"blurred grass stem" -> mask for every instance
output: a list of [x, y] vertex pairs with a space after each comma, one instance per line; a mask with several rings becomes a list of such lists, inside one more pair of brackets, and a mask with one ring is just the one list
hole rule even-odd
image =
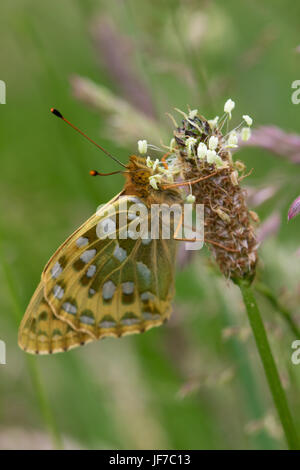
[[296, 430], [284, 390], [282, 386], [274, 358], [273, 357], [259, 309], [256, 302], [251, 286], [244, 281], [240, 280], [237, 282], [241, 291], [257, 347], [264, 369], [269, 386], [286, 438], [289, 448], [292, 450], [300, 449], [300, 446]]
[[263, 283], [259, 283], [255, 284], [255, 289], [267, 299], [274, 308], [281, 316], [288, 325], [293, 333], [296, 337], [296, 338], [300, 338], [300, 331], [298, 327], [295, 323], [290, 312], [278, 301], [276, 297], [272, 292], [270, 288]]
[[[32, 383], [38, 400], [41, 414], [48, 431], [52, 438], [53, 447], [56, 449], [62, 449], [63, 445], [56, 421], [43, 385], [40, 373], [37, 365], [36, 358], [27, 354], [25, 355]], [[10, 296], [13, 304], [13, 312], [18, 326], [22, 317], [22, 307], [21, 309], [19, 298], [13, 277], [9, 266], [5, 258], [3, 253], [1, 239], [0, 242], [0, 260]]]

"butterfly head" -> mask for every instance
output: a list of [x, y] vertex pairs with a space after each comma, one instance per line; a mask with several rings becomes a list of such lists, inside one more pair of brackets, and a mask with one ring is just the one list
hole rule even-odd
[[138, 186], [146, 186], [149, 182], [149, 178], [153, 173], [153, 169], [148, 166], [144, 157], [139, 157], [135, 155], [131, 155], [127, 167], [130, 181]]
[[160, 202], [163, 199], [169, 199], [173, 201], [180, 198], [180, 194], [178, 190], [164, 190], [164, 183], [168, 183], [160, 169], [160, 165], [149, 165], [146, 158], [134, 155], [131, 155], [127, 166], [125, 190], [126, 194], [136, 195], [141, 198], [146, 200], [150, 203]]

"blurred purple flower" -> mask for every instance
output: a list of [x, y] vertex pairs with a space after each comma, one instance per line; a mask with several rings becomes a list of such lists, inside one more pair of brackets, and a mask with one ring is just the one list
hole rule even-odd
[[105, 66], [108, 72], [123, 94], [126, 99], [140, 111], [151, 118], [155, 119], [155, 113], [152, 101], [151, 95], [146, 85], [139, 76], [134, 63], [135, 47], [129, 36], [126, 36], [117, 29], [112, 19], [106, 17], [102, 17], [93, 25], [92, 34], [101, 63]]
[[288, 213], [288, 220], [290, 220], [300, 213], [300, 196], [298, 196], [294, 201], [290, 207]]
[[250, 207], [255, 207], [259, 206], [271, 198], [276, 194], [278, 190], [278, 186], [272, 185], [274, 186], [267, 186], [259, 189], [254, 187], [246, 187], [247, 195], [247, 202]]
[[262, 223], [257, 231], [257, 239], [258, 243], [261, 243], [270, 237], [276, 235], [280, 227], [281, 223], [281, 218], [280, 214], [276, 211], [277, 212], [274, 212]]
[[282, 156], [286, 158], [292, 162], [296, 164], [300, 164], [300, 135], [292, 133], [287, 133], [278, 127], [274, 126], [262, 126], [252, 131], [252, 135], [248, 142], [243, 143], [243, 145], [250, 146], [255, 146], [263, 148], [268, 150], [272, 152], [277, 155]]

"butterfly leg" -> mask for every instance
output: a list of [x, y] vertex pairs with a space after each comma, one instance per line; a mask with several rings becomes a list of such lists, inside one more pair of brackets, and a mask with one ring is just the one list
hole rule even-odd
[[169, 184], [165, 185], [161, 185], [162, 189], [168, 189], [177, 187], [181, 186], [185, 186], [195, 184], [199, 182], [210, 178], [214, 176], [218, 173], [218, 170], [206, 176], [192, 180], [174, 183]]
[[200, 242], [204, 241], [205, 243], [209, 243], [219, 247], [220, 248], [226, 250], [224, 251], [233, 252], [238, 252], [240, 251], [229, 247], [227, 247], [219, 243], [209, 239], [205, 237], [203, 238], [198, 239], [180, 238], [175, 238], [174, 236], [174, 240], [178, 241], [191, 242]]
[[175, 230], [174, 235], [174, 240], [178, 241], [191, 242], [198, 242], [198, 241], [212, 244], [229, 252], [237, 252], [240, 250], [236, 250], [229, 247], [227, 247], [219, 243], [205, 237], [192, 239], [186, 238], [177, 238], [177, 235], [181, 226], [182, 226], [183, 218], [183, 216], [181, 216], [181, 218]]

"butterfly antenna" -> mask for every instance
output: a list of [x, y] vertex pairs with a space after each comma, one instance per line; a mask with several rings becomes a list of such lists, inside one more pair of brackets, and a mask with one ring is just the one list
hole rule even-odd
[[115, 157], [89, 137], [83, 132], [64, 117], [57, 109], [53, 108], [51, 108], [51, 112], [56, 116], [61, 119], [69, 125], [75, 130], [79, 133], [90, 142], [98, 148], [108, 156], [123, 167], [127, 168], [126, 166]]
[[109, 176], [117, 174], [122, 174], [127, 172], [121, 171], [116, 171], [108, 173], [102, 173], [95, 170], [91, 170], [90, 173], [91, 176]]

